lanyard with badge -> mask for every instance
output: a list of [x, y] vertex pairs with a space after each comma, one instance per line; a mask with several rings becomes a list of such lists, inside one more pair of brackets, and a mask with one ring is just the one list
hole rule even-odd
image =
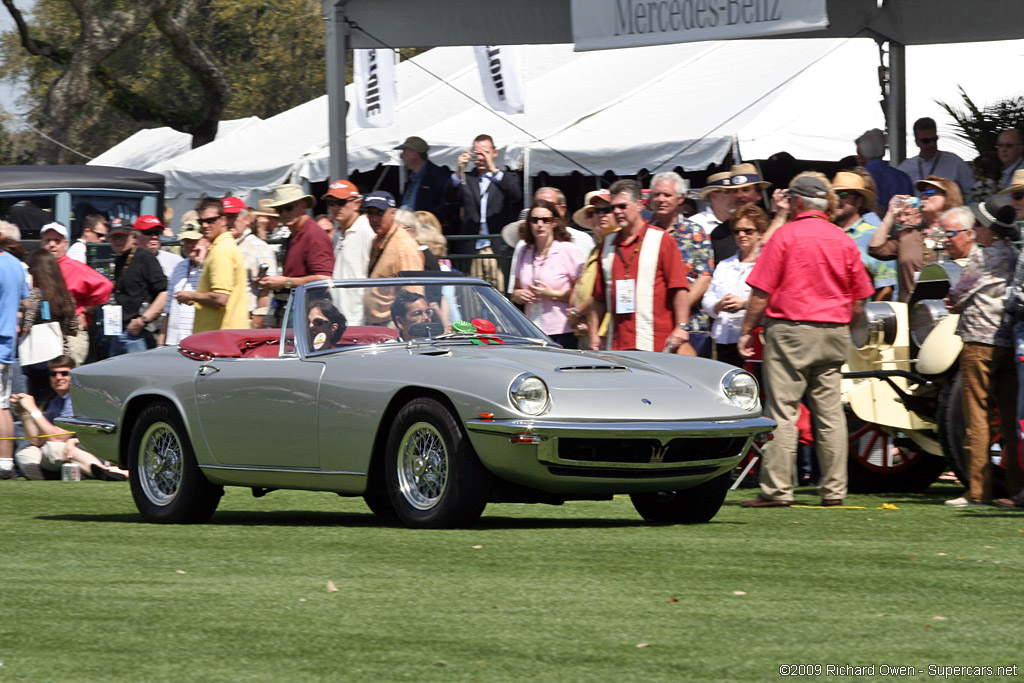
[[626, 314], [635, 313], [636, 306], [635, 279], [630, 277], [632, 265], [640, 251], [642, 244], [642, 236], [636, 239], [635, 247], [628, 262], [624, 258], [619, 249], [622, 244], [616, 246], [615, 254], [623, 263], [625, 279], [615, 280], [615, 314]]

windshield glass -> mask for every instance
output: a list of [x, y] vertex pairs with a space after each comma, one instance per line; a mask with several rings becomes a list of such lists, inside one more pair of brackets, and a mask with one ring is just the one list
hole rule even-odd
[[387, 279], [364, 281], [336, 281], [310, 284], [304, 290], [303, 300], [295, 302], [294, 318], [298, 329], [300, 316], [306, 331], [306, 350], [313, 354], [357, 345], [426, 342], [436, 339], [466, 339], [479, 344], [500, 344], [516, 338], [548, 341], [547, 337], [511, 303], [492, 287], [478, 280], [452, 277], [448, 278]]

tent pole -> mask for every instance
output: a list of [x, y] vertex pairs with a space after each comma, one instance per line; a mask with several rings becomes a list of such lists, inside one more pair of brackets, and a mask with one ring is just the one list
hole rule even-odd
[[906, 68], [905, 45], [891, 40], [888, 43], [889, 60], [888, 69], [888, 94], [886, 100], [886, 118], [888, 137], [890, 165], [896, 166], [905, 159], [906, 151]]
[[348, 179], [346, 135], [347, 103], [345, 99], [345, 93], [349, 31], [344, 6], [348, 0], [324, 0], [324, 13], [327, 18], [326, 31], [327, 84], [329, 104], [330, 179]]

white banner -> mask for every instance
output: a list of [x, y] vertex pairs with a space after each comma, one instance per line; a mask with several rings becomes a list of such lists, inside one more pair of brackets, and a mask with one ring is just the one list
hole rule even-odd
[[522, 83], [520, 67], [520, 55], [518, 46], [475, 46], [474, 48], [486, 100], [492, 109], [509, 114], [521, 114], [524, 110], [522, 92]]
[[828, 27], [825, 0], [572, 0], [572, 27], [576, 51], [762, 36], [810, 31]]
[[395, 53], [388, 49], [355, 49], [354, 54], [354, 83], [357, 94], [356, 125], [365, 128], [383, 128], [397, 125], [396, 117], [397, 83], [395, 76]]

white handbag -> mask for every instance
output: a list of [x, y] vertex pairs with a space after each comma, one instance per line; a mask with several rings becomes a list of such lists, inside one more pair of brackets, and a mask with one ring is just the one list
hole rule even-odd
[[27, 335], [23, 336], [18, 345], [18, 355], [20, 364], [24, 366], [51, 360], [63, 353], [63, 335], [59, 321], [33, 325]]

